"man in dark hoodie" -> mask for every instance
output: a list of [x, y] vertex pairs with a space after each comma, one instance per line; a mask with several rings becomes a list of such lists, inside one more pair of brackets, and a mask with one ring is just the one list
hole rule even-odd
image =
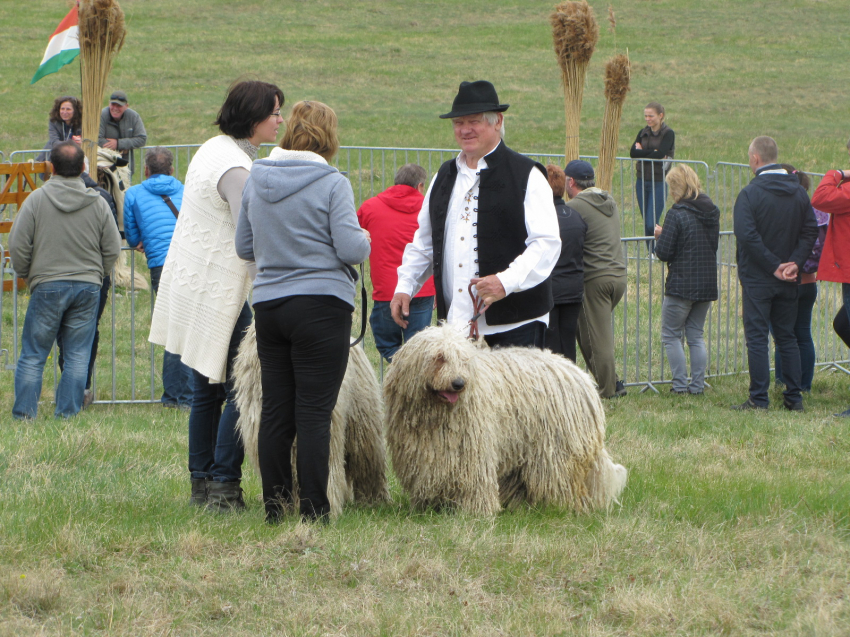
[[18, 275], [26, 279], [31, 293], [24, 324], [21, 353], [15, 372], [15, 400], [12, 412], [15, 419], [35, 419], [37, 412], [44, 366], [55, 339], [60, 335], [64, 343], [65, 365], [55, 396], [55, 417], [69, 417], [78, 413], [82, 406], [87, 371], [96, 324], [99, 293], [104, 276], [110, 271], [120, 252], [120, 236], [107, 204], [97, 192], [85, 186], [80, 178], [84, 165], [84, 152], [73, 142], [64, 142], [54, 147], [51, 153], [53, 176], [45, 185], [34, 192], [22, 205], [10, 233], [10, 250], [13, 264]]
[[625, 395], [626, 391], [622, 382], [617, 378], [614, 356], [614, 338], [611, 318], [613, 312], [626, 290], [626, 262], [621, 243], [619, 212], [615, 202], [608, 192], [595, 187], [595, 176], [592, 166], [586, 161], [574, 160], [568, 163], [564, 171], [566, 178], [566, 191], [570, 199], [567, 205], [581, 215], [587, 225], [584, 246], [584, 298], [578, 324], [578, 338], [580, 350], [597, 383], [600, 395], [604, 398], [611, 398]]
[[769, 328], [771, 324], [781, 361], [786, 388], [783, 393], [785, 409], [802, 412], [800, 355], [795, 335], [797, 280], [799, 270], [807, 259], [818, 236], [818, 227], [808, 195], [794, 175], [790, 175], [777, 164], [778, 150], [775, 141], [763, 135], [754, 139], [748, 150], [749, 165], [755, 177], [738, 195], [734, 209], [734, 231], [737, 243], [736, 253], [739, 279], [743, 290], [743, 319], [747, 345], [750, 376], [750, 389], [747, 401], [732, 408], [737, 410], [768, 409], [770, 379], [768, 345]]
[[404, 248], [411, 242], [418, 227], [418, 216], [423, 204], [427, 174], [424, 168], [416, 164], [406, 164], [397, 171], [394, 181], [395, 185], [374, 197], [364, 201], [357, 213], [359, 225], [371, 234], [370, 274], [373, 286], [373, 309], [370, 316], [370, 322], [377, 349], [389, 363], [402, 344], [418, 332], [430, 325], [434, 309], [435, 291], [433, 278], [429, 278], [410, 302], [407, 328], [397, 325], [391, 315], [390, 305], [398, 280], [397, 269], [401, 265]]

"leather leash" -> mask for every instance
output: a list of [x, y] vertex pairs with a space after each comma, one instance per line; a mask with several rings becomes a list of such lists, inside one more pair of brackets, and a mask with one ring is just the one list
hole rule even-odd
[[478, 320], [487, 309], [484, 300], [477, 296], [473, 291], [473, 283], [470, 283], [468, 287], [469, 294], [472, 300], [474, 313], [473, 317], [468, 323], [470, 327], [468, 338], [470, 340], [477, 340], [480, 338], [478, 326]]

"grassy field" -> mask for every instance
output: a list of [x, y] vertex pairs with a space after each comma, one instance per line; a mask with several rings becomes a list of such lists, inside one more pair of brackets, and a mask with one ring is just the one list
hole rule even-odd
[[[50, 383], [46, 381], [39, 419], [23, 426], [11, 419], [12, 372], [0, 372], [0, 635], [588, 635], [850, 635], [850, 423], [831, 416], [850, 404], [846, 375], [819, 370], [804, 414], [786, 413], [776, 392], [768, 413], [738, 414], [727, 409], [746, 397], [747, 376], [716, 378], [703, 398], [631, 392], [608, 405], [608, 451], [631, 472], [623, 501], [610, 512], [584, 516], [548, 509], [519, 509], [491, 520], [411, 511], [397, 483], [391, 484], [394, 504], [376, 509], [352, 507], [331, 527], [304, 527], [292, 518], [276, 529], [264, 525], [258, 477], [246, 467], [247, 512], [217, 516], [188, 507], [186, 415], [152, 405], [97, 405], [70, 421], [53, 421]], [[199, 143], [215, 133], [211, 124], [228, 82], [244, 73], [279, 83], [290, 102], [318, 98], [337, 108], [345, 145], [451, 148], [450, 131], [435, 115], [446, 111], [461, 79], [489, 78], [509, 104], [508, 140], [517, 150], [556, 154], [564, 149], [562, 102], [547, 18], [553, 2], [305, 2], [124, 0], [129, 33], [109, 86], [126, 90], [149, 130], [149, 143]], [[622, 126], [620, 154], [625, 154], [642, 122], [642, 105], [653, 99], [667, 105], [681, 159], [744, 161], [747, 142], [757, 133], [776, 136], [783, 159], [815, 172], [844, 164], [849, 98], [842, 72], [850, 16], [838, 0], [790, 0], [784, 3], [613, 0], [619, 26], [614, 37], [602, 22], [608, 3], [593, 2], [603, 29], [589, 73], [582, 124], [582, 153], [595, 155], [603, 107], [601, 72], [606, 58], [628, 47], [635, 70]], [[43, 146], [48, 108], [57, 94], [79, 94], [77, 63], [29, 87], [47, 39], [67, 9], [65, 0], [0, 1], [4, 65], [0, 73], [0, 152]], [[127, 325], [129, 297], [116, 298], [119, 384], [128, 392], [131, 359], [145, 382], [149, 355], [144, 321], [131, 342]], [[4, 297], [2, 347], [7, 347], [12, 315]], [[642, 287], [644, 312], [634, 324], [644, 326], [653, 303]], [[134, 302], [147, 314], [149, 296], [142, 291]], [[112, 370], [101, 365], [97, 381], [109, 381]], [[632, 286], [640, 279], [630, 264]]]
[[[109, 90], [121, 87], [144, 118], [150, 143], [200, 143], [214, 134], [212, 123], [227, 85], [238, 76], [251, 75], [280, 84], [289, 103], [302, 99], [321, 99], [339, 112], [342, 140], [347, 145], [452, 148], [449, 127], [435, 115], [447, 112], [460, 80], [486, 78], [495, 83], [503, 102], [511, 104], [507, 123], [510, 145], [524, 152], [563, 152], [563, 103], [548, 21], [555, 0], [430, 1], [413, 4], [391, 0], [290, 2], [286, 3], [207, 1], [123, 0], [129, 33], [109, 81]], [[602, 81], [604, 62], [614, 54], [628, 49], [633, 65], [632, 90], [625, 107], [619, 153], [624, 155], [642, 125], [642, 106], [655, 99], [665, 105], [677, 137], [677, 157], [709, 161], [745, 161], [746, 145], [758, 133], [776, 136], [783, 159], [817, 173], [846, 162], [849, 99], [844, 80], [848, 15], [841, 0], [790, 0], [784, 3], [684, 0], [592, 2], [601, 25], [600, 40], [589, 70], [582, 117], [581, 153], [596, 155], [603, 108]], [[80, 94], [78, 62], [29, 86], [49, 36], [67, 9], [65, 0], [0, 3], [4, 65], [0, 75], [0, 151], [42, 147], [46, 140], [46, 119], [53, 99], [60, 94]], [[616, 34], [609, 33], [605, 16], [609, 3], [617, 16]]]

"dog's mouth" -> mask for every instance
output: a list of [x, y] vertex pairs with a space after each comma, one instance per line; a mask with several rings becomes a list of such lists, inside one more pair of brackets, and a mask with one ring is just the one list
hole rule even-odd
[[436, 391], [435, 393], [444, 401], [448, 403], [453, 404], [457, 402], [459, 396], [459, 392], [451, 391]]

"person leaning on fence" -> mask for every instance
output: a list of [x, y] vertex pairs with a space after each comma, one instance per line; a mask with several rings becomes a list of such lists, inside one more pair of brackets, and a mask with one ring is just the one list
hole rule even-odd
[[108, 205], [97, 192], [86, 187], [80, 178], [84, 165], [84, 152], [75, 142], [60, 142], [51, 151], [52, 177], [45, 185], [32, 193], [22, 205], [13, 224], [9, 239], [12, 262], [18, 276], [26, 279], [31, 295], [24, 322], [20, 354], [15, 371], [15, 399], [12, 412], [15, 419], [34, 419], [37, 413], [45, 362], [58, 335], [64, 342], [65, 365], [56, 391], [54, 416], [71, 418], [82, 409], [87, 371], [96, 324], [99, 292], [104, 277], [111, 269], [120, 252], [120, 236]]
[[[106, 272], [100, 289], [95, 331], [91, 347], [82, 408], [85, 409], [91, 405], [95, 398], [92, 387], [93, 383], [94, 368], [99, 347], [99, 323], [105, 309], [111, 284], [110, 272]], [[104, 199], [109, 207], [117, 229], [118, 227], [118, 215], [116, 206], [113, 196], [106, 190], [98, 185], [96, 181], [90, 176], [89, 171], [88, 159], [85, 158], [85, 170], [80, 176], [85, 186], [94, 190]], [[57, 336], [58, 362], [60, 369], [64, 371], [64, 342], [61, 334]]]
[[564, 169], [566, 180], [565, 190], [570, 198], [567, 205], [581, 216], [587, 226], [584, 244], [584, 296], [578, 323], [578, 343], [583, 356], [596, 381], [600, 395], [604, 398], [620, 397], [627, 393], [623, 383], [617, 377], [614, 355], [613, 312], [626, 291], [626, 260], [621, 241], [619, 212], [612, 196], [607, 192], [595, 187], [594, 170], [587, 161], [573, 160]]
[[797, 280], [799, 271], [809, 256], [818, 234], [817, 224], [808, 195], [794, 175], [790, 175], [777, 163], [778, 151], [775, 141], [763, 135], [754, 139], [748, 150], [749, 166], [756, 177], [738, 193], [734, 208], [734, 231], [737, 243], [736, 256], [743, 301], [742, 314], [747, 345], [750, 380], [749, 398], [743, 403], [732, 408], [739, 410], [767, 409], [769, 402], [770, 372], [768, 347], [769, 327], [773, 327], [774, 337], [782, 359], [783, 379], [786, 385], [783, 402], [786, 410], [802, 411], [800, 352], [793, 330], [797, 311]]
[[[64, 141], [72, 141], [81, 144], [81, 131], [82, 103], [74, 96], [62, 96], [55, 99], [49, 115], [48, 128], [48, 140], [44, 147], [45, 150], [36, 157], [36, 162], [45, 161], [50, 151], [57, 144]], [[48, 175], [42, 175], [42, 179], [46, 179]]]
[[231, 372], [238, 347], [253, 317], [246, 301], [256, 269], [238, 257], [234, 245], [235, 231], [241, 205], [243, 188], [260, 144], [276, 141], [284, 95], [277, 86], [259, 81], [244, 81], [231, 86], [215, 122], [222, 134], [208, 140], [197, 150], [189, 166], [181, 209], [162, 271], [148, 340], [181, 357], [182, 362], [193, 369], [193, 400], [189, 420], [189, 467], [192, 489], [189, 503], [220, 511], [244, 509], [241, 485], [241, 466], [244, 459], [244, 448], [235, 427], [239, 416]]
[[[671, 370], [672, 381], [671, 392], [678, 394], [703, 394], [704, 388], [707, 354], [703, 336], [705, 321], [711, 302], [718, 299], [716, 255], [719, 241], [719, 209], [701, 189], [700, 179], [688, 165], [676, 165], [668, 173], [666, 179], [674, 204], [666, 214], [663, 228], [655, 226], [656, 254], [660, 260], [668, 262], [668, 271], [662, 308], [662, 339]], [[690, 354], [691, 374], [689, 382], [683, 342], [683, 331], [687, 339]]]
[[644, 118], [647, 125], [640, 130], [630, 150], [630, 157], [643, 160], [635, 163], [636, 175], [635, 190], [639, 208], [644, 220], [645, 236], [653, 236], [655, 226], [659, 221], [663, 212], [666, 198], [665, 191], [665, 159], [673, 159], [675, 152], [675, 132], [665, 124], [666, 115], [663, 106], [657, 102], [651, 102], [644, 108]]
[[525, 346], [544, 347], [548, 315], [553, 305], [550, 275], [560, 252], [560, 236], [545, 167], [508, 148], [502, 140], [505, 104], [500, 104], [494, 86], [488, 81], [461, 82], [450, 112], [439, 117], [452, 120], [455, 138], [461, 149], [459, 156], [444, 163], [432, 181], [418, 218], [419, 228], [404, 253], [397, 287], [390, 305], [395, 322], [406, 328], [411, 296], [418, 291], [433, 271], [438, 318], [463, 329], [476, 313], [468, 288], [472, 283], [487, 309], [477, 321], [479, 332], [490, 346]]
[[111, 94], [109, 105], [102, 109], [101, 113], [98, 143], [101, 147], [120, 152], [123, 158], [128, 160], [130, 175], [134, 175], [134, 149], [139, 149], [145, 146], [147, 139], [145, 127], [139, 114], [128, 106], [128, 98], [126, 92], [117, 90]]
[[584, 290], [584, 272], [583, 263], [584, 247], [587, 225], [579, 213], [566, 205], [564, 201], [566, 177], [562, 169], [552, 163], [546, 166], [548, 180], [553, 192], [553, 201], [558, 219], [562, 246], [559, 258], [551, 274], [554, 306], [549, 315], [549, 324], [546, 336], [546, 346], [552, 351], [563, 355], [574, 362], [576, 361], [576, 338], [578, 319], [581, 309]]
[[377, 350], [390, 363], [396, 351], [415, 334], [431, 324], [434, 306], [435, 291], [433, 278], [429, 278], [410, 302], [407, 328], [397, 325], [391, 316], [390, 303], [398, 281], [397, 269], [400, 265], [405, 247], [411, 241], [418, 226], [418, 214], [422, 207], [427, 172], [417, 164], [406, 164], [397, 171], [393, 186], [374, 197], [364, 201], [357, 213], [359, 225], [370, 233], [372, 242], [369, 263], [373, 292], [373, 308], [369, 318]]
[[[125, 237], [129, 246], [144, 253], [150, 273], [151, 284], [155, 294], [158, 290], [162, 271], [174, 231], [182, 202], [184, 185], [173, 176], [173, 153], [164, 147], [156, 147], [147, 151], [145, 158], [145, 180], [140, 184], [131, 187], [126, 191], [124, 203]], [[160, 403], [167, 408], [191, 409], [193, 371], [181, 362], [180, 357], [166, 350], [163, 356], [162, 372], [163, 392]]]
[[[829, 215], [815, 208], [814, 212], [818, 227], [818, 236], [811, 253], [801, 268], [797, 293], [797, 317], [793, 328], [800, 352], [801, 368], [801, 390], [806, 393], [811, 391], [816, 359], [816, 352], [811, 329], [812, 315], [818, 292], [816, 280], [817, 272], [829, 221]], [[802, 187], [808, 192], [810, 185], [810, 180], [808, 175], [789, 164], [780, 164], [788, 173], [796, 176]], [[774, 375], [777, 386], [784, 386], [781, 361], [778, 348], [774, 349]]]
[[[818, 280], [837, 282], [842, 283], [842, 290], [844, 309], [850, 312], [850, 170], [829, 170], [813, 194], [812, 203], [814, 207], [830, 215], [830, 220], [824, 244], [817, 276]], [[836, 415], [843, 417], [850, 417], [850, 408]], [[850, 153], [850, 141], [846, 146]]]
[[329, 164], [339, 149], [337, 115], [328, 105], [315, 101], [301, 101], [293, 106], [280, 147], [272, 150], [269, 157], [255, 162], [245, 188], [235, 241], [237, 255], [258, 265], [252, 300], [255, 313], [257, 351], [262, 373], [262, 414], [258, 437], [258, 451], [267, 523], [277, 523], [294, 501], [292, 456], [293, 440], [297, 446], [297, 478], [300, 513], [304, 521], [326, 521], [331, 509], [328, 494], [331, 418], [347, 367], [356, 279], [352, 266], [362, 263], [370, 254], [369, 233], [358, 225], [350, 181]]

